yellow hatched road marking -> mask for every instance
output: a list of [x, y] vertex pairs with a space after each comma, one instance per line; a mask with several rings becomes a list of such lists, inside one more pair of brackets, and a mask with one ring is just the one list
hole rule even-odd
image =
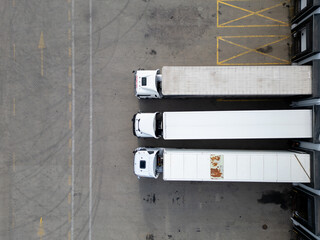
[[244, 52], [229, 58], [222, 61], [219, 63], [223, 63], [230, 60], [241, 56], [251, 52], [255, 52], [272, 58], [285, 62], [289, 62], [280, 58], [279, 58], [256, 50], [265, 47], [283, 40], [289, 37], [287, 35], [286, 37], [279, 40], [277, 40], [273, 42], [262, 45], [255, 49], [250, 48], [239, 44], [234, 43], [223, 38], [220, 38], [220, 40], [224, 41], [230, 44], [237, 46], [241, 48], [247, 49], [249, 51]]
[[[282, 6], [282, 3], [277, 4], [267, 8], [257, 11], [253, 11], [225, 2], [227, 1], [221, 0], [217, 0], [217, 27], [263, 27], [282, 26], [289, 26], [288, 23], [269, 17], [262, 14], [259, 14], [266, 11], [277, 7]], [[248, 13], [247, 15], [231, 20], [221, 24], [219, 22], [219, 3], [228, 6], [241, 10]], [[255, 15], [278, 23], [280, 24], [267, 24], [249, 25], [231, 25], [228, 26], [226, 25], [235, 22], [253, 15]], [[236, 0], [232, 0], [231, 2], [237, 2]]]
[[223, 3], [224, 4], [228, 6], [232, 6], [232, 7], [251, 13], [246, 15], [233, 20], [226, 22], [219, 25], [221, 26], [240, 20], [246, 18], [250, 16], [256, 15], [273, 21], [281, 23], [287, 26], [288, 24], [282, 21], [274, 19], [275, 18], [268, 17], [261, 14], [260, 13], [271, 9], [282, 5], [282, 3], [274, 5], [274, 6], [260, 10], [255, 12], [235, 6], [231, 4]]
[[[283, 35], [251, 35], [247, 36], [218, 36], [217, 39], [217, 64], [220, 65], [225, 65], [224, 63], [231, 60], [239, 57], [249, 53], [254, 52], [280, 61], [280, 63], [242, 63], [240, 64], [236, 63], [226, 64], [229, 65], [241, 65], [262, 64], [287, 64], [291, 63], [287, 60], [279, 58], [269, 54], [258, 51], [258, 49], [277, 43], [288, 38], [289, 38], [289, 36]], [[279, 37], [281, 38], [276, 40], [260, 46], [256, 48], [252, 48], [239, 44], [233, 42], [226, 39], [227, 38], [231, 39], [234, 38], [266, 38], [270, 37]], [[219, 61], [219, 41], [223, 41], [235, 46], [248, 50], [228, 58], [222, 61]]]

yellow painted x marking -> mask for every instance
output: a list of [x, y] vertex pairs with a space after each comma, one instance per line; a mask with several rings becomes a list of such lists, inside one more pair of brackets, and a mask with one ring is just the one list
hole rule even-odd
[[[290, 37], [291, 36], [281, 35], [252, 35], [250, 36], [218, 36], [217, 39], [217, 65], [251, 65], [278, 64], [287, 64], [291, 63], [287, 60], [268, 54], [257, 50], [273, 44], [277, 43]], [[253, 52], [278, 60], [280, 62], [262, 63], [227, 63], [227, 62], [233, 59], [237, 58], [246, 54], [250, 53]], [[238, 44], [226, 39], [239, 38], [270, 38], [279, 37], [281, 38], [272, 42], [259, 46], [256, 48], [252, 48], [239, 44]], [[223, 41], [246, 50], [246, 51], [242, 52], [238, 54], [228, 58], [222, 61], [219, 60], [219, 41]]]
[[[288, 23], [269, 17], [262, 14], [260, 14], [266, 11], [277, 7], [282, 6], [282, 3], [277, 4], [273, 6], [257, 11], [253, 11], [243, 8], [234, 5], [226, 2], [226, 1], [231, 2], [236, 2], [240, 0], [217, 0], [217, 27], [263, 27], [282, 26], [288, 26]], [[221, 24], [219, 22], [219, 4], [221, 4], [235, 8], [243, 11], [249, 13], [246, 15], [226, 22]], [[248, 17], [252, 16], [254, 15], [273, 21], [279, 23], [277, 24], [269, 24], [243, 25], [226, 25], [235, 22]]]

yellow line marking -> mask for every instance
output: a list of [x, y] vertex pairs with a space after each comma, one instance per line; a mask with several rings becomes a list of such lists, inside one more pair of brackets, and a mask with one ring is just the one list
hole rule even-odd
[[251, 28], [256, 27], [278, 27], [283, 25], [274, 25], [270, 24], [272, 25], [242, 25], [222, 26], [219, 25], [218, 28], [248, 28], [253, 27]]
[[68, 234], [68, 240], [71, 240], [71, 233], [69, 229]]
[[218, 35], [217, 40], [216, 55], [217, 55], [216, 58], [217, 65], [219, 62], [219, 40], [222, 38], [219, 36]]
[[68, 71], [68, 76], [71, 77], [72, 71], [72, 69], [70, 65]]
[[69, 122], [69, 129], [72, 129], [72, 123], [70, 119]]
[[[261, 27], [280, 26], [289, 26], [288, 23], [269, 17], [262, 14], [259, 13], [261, 13], [276, 7], [282, 6], [282, 3], [274, 5], [270, 7], [257, 11], [253, 11], [230, 4], [226, 2], [222, 1], [217, 1], [217, 27]], [[246, 15], [226, 22], [225, 23], [219, 24], [219, 18], [218, 20], [219, 12], [219, 3], [238, 9], [250, 13]], [[255, 15], [272, 21], [280, 23], [281, 24], [270, 24], [266, 25], [262, 24], [258, 25], [244, 25], [226, 26], [226, 25], [231, 23], [234, 22], [235, 22], [253, 15]]]
[[15, 5], [15, 0], [12, 0], [12, 6], [15, 7], [16, 3]]
[[72, 179], [70, 174], [68, 177], [68, 184], [70, 187], [72, 183]]
[[69, 168], [71, 168], [72, 164], [72, 158], [73, 157], [69, 156]]
[[42, 238], [45, 234], [45, 232], [43, 228], [43, 221], [41, 216], [38, 230], [37, 234], [39, 238], [40, 237], [41, 240]]
[[14, 47], [16, 47], [14, 42], [13, 45], [13, 58], [15, 62], [16, 60], [16, 48]]
[[72, 139], [70, 137], [69, 142], [69, 148], [73, 147], [72, 146]]
[[[260, 52], [258, 49], [271, 45], [286, 39], [290, 37], [289, 36], [281, 35], [254, 35], [250, 36], [226, 36], [220, 37], [222, 36], [217, 37], [217, 65], [221, 65], [226, 62], [252, 52], [254, 52], [283, 62], [284, 63], [277, 63], [280, 64], [289, 64], [290, 62], [286, 60], [276, 57], [272, 55]], [[244, 46], [240, 44], [235, 43], [226, 39], [227, 38], [257, 38], [260, 37], [264, 37], [262, 38], [273, 37], [281, 37], [281, 38], [263, 45], [259, 46], [255, 49]], [[219, 42], [220, 40], [247, 50], [224, 60], [223, 61], [219, 61]], [[232, 65], [251, 65], [247, 63], [243, 64], [229, 64]], [[261, 64], [274, 64], [272, 63], [258, 63]]]
[[286, 35], [242, 35], [240, 36], [220, 36], [220, 38], [241, 38], [256, 37], [289, 37]]
[[217, 14], [216, 12], [217, 20], [217, 27], [219, 27], [219, 0], [217, 0], [217, 8], [216, 6], [217, 10]]
[[218, 63], [217, 65], [226, 66], [241, 66], [246, 65], [250, 66], [255, 65], [287, 65], [291, 62], [285, 63], [284, 62], [282, 63], [277, 62], [273, 63], [260, 63], [254, 62], [250, 63], [246, 62], [247, 63], [221, 63], [223, 64]]
[[71, 212], [69, 210], [68, 215], [68, 221], [70, 224], [71, 220]]
[[69, 105], [69, 112], [73, 111], [72, 110], [72, 102], [70, 100]]
[[68, 196], [68, 204], [72, 203], [71, 202], [71, 193], [69, 191]]
[[71, 29], [68, 29], [68, 40], [71, 40]]
[[251, 0], [249, 0], [216, 0], [219, 2], [247, 2]]
[[43, 49], [46, 47], [44, 41], [43, 32], [41, 32], [40, 38], [38, 46], [39, 50], [40, 48], [41, 54], [41, 76], [45, 75], [44, 74], [44, 62]]
[[17, 115], [16, 114], [15, 106], [16, 104], [15, 98], [13, 98], [13, 116]]
[[70, 23], [71, 19], [71, 13], [69, 9], [68, 11], [68, 20]]
[[13, 161], [12, 165], [13, 163], [13, 172], [16, 172], [15, 164], [16, 160], [15, 152], [13, 152], [12, 161]]
[[69, 57], [72, 57], [72, 48], [70, 46], [68, 50], [69, 54]]
[[69, 95], [71, 95], [72, 91], [72, 86], [70, 82], [68, 85]]

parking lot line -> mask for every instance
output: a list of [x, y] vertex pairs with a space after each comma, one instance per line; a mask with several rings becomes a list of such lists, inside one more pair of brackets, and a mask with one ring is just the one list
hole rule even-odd
[[92, 0], [89, 0], [89, 13], [90, 11], [89, 18], [89, 45], [90, 59], [89, 63], [90, 81], [90, 107], [89, 105], [90, 110], [89, 125], [90, 131], [89, 136], [90, 134], [89, 145], [90, 143], [89, 152], [89, 166], [90, 164], [89, 171], [89, 221], [89, 240], [91, 240], [92, 236], [92, 160], [93, 162], [92, 155], [93, 148], [92, 144], [93, 130], [92, 132], [93, 124], [92, 118], [93, 116], [92, 110], [93, 106], [93, 100], [92, 71], [93, 64], [92, 59]]
[[75, 178], [74, 174], [75, 170], [74, 164], [75, 150], [75, 137], [74, 139], [75, 133], [75, 23], [74, 18], [75, 20], [74, 12], [75, 4], [75, 0], [71, 0], [71, 36], [72, 60], [72, 147], [71, 156], [72, 160], [71, 173], [72, 178], [71, 191], [71, 218], [70, 239], [73, 240], [74, 238], [74, 190]]

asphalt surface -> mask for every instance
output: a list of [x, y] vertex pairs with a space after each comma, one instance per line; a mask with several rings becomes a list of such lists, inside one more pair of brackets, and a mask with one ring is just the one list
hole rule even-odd
[[[133, 150], [139, 146], [153, 146], [199, 148], [285, 149], [289, 147], [288, 140], [248, 141], [185, 141], [139, 140], [133, 136], [131, 118], [138, 111], [248, 109], [284, 109], [289, 107], [291, 99], [251, 99], [247, 101], [236, 99], [142, 100], [138, 101], [134, 96], [132, 71], [139, 68], [154, 69], [167, 65], [202, 65], [289, 64], [290, 30], [288, 24], [289, 5], [285, 2], [272, 0], [248, 1], [175, 1], [131, 0], [105, 1], [93, 0], [90, 12], [90, 0], [2, 0], [0, 4], [1, 19], [0, 32], [0, 127], [1, 131], [0, 160], [0, 239], [9, 239], [217, 239], [289, 239], [291, 227], [290, 216], [290, 184], [232, 183], [167, 182], [160, 179], [137, 179], [133, 172]], [[268, 201], [261, 200], [264, 194]]]

